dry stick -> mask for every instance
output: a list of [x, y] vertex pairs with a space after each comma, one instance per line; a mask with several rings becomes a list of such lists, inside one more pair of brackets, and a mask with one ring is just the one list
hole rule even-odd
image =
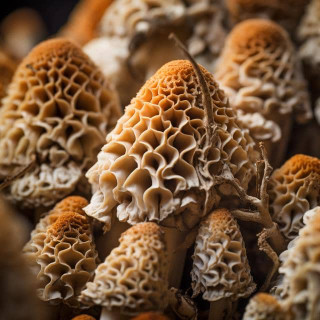
[[13, 182], [26, 174], [34, 165], [36, 161], [36, 158], [33, 154], [31, 162], [20, 171], [16, 174], [12, 176], [7, 177], [0, 185], [0, 191], [1, 191], [7, 187]]

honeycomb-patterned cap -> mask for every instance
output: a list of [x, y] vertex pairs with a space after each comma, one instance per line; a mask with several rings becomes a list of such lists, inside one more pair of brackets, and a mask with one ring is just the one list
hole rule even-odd
[[311, 222], [306, 224], [300, 231], [294, 246], [291, 247], [288, 251], [287, 258], [283, 263], [279, 270], [280, 274], [284, 275], [283, 283], [286, 284], [288, 293], [286, 298], [285, 303], [292, 314], [294, 319], [317, 319], [320, 313], [319, 297], [320, 293], [320, 271], [320, 216], [318, 212], [313, 218]]
[[145, 312], [147, 313], [142, 313], [139, 315], [131, 319], [132, 320], [170, 320], [164, 315], [159, 313], [153, 312]]
[[265, 293], [258, 293], [252, 298], [250, 300], [247, 306], [246, 305], [246, 310], [244, 315], [243, 320], [286, 320], [287, 316], [279, 303], [276, 298], [275, 298], [269, 294]]
[[272, 165], [278, 167], [282, 163], [286, 150], [293, 120], [303, 123], [311, 119], [312, 115], [307, 87], [294, 48], [286, 31], [279, 25], [271, 21], [260, 19], [250, 19], [236, 25], [229, 35], [220, 59], [216, 68], [216, 76], [219, 83], [230, 99], [231, 106], [236, 110], [241, 124], [249, 129], [251, 135], [257, 141], [264, 141]]
[[285, 1], [279, 0], [267, 0], [269, 1], [261, 0], [227, 0], [227, 6], [229, 13], [230, 18], [232, 23], [237, 23], [243, 20], [251, 18], [268, 18], [275, 21], [280, 24], [290, 32], [294, 32], [299, 20], [303, 13], [306, 5], [307, 5], [309, 0], [289, 0]]
[[81, 291], [92, 277], [96, 268], [97, 254], [91, 232], [91, 228], [85, 216], [74, 212], [63, 212], [56, 218], [54, 222], [47, 227], [46, 231], [46, 235], [43, 241], [43, 248], [36, 258], [36, 262], [39, 266], [37, 275], [38, 281], [38, 295], [40, 299], [55, 304], [63, 302], [73, 307], [79, 307], [79, 303], [77, 299]]
[[76, 42], [81, 45], [83, 45], [98, 35], [98, 26], [102, 17], [107, 9], [112, 4], [113, 0], [81, 0], [73, 10], [70, 16], [66, 25], [61, 29], [59, 34], [64, 37], [68, 38]]
[[287, 240], [293, 240], [298, 234], [299, 229], [303, 226], [303, 214], [310, 209], [314, 208], [320, 204], [320, 159], [300, 154], [292, 157], [280, 168], [274, 171], [271, 177], [269, 187], [271, 213], [274, 221], [278, 223], [280, 230]]
[[36, 156], [36, 164], [22, 177], [14, 181], [9, 189], [9, 193], [13, 200], [20, 202], [22, 206], [36, 207], [40, 206], [50, 206], [76, 189], [77, 185], [82, 187], [86, 184], [83, 173], [94, 161], [99, 150], [105, 140], [105, 135], [114, 125], [121, 113], [116, 93], [109, 85], [100, 71], [80, 48], [67, 40], [61, 39], [54, 39], [43, 42], [39, 45], [22, 61], [17, 70], [8, 91], [8, 95], [4, 100], [0, 115], [0, 176], [5, 177], [29, 165]]
[[[208, 124], [214, 129], [214, 138], [207, 132], [206, 117], [200, 85], [191, 63], [185, 60], [177, 60], [165, 64], [154, 76], [150, 78], [126, 108], [124, 116], [120, 118], [115, 128], [107, 137], [107, 142], [98, 156], [98, 162], [87, 172], [87, 177], [96, 190], [89, 205], [85, 209], [87, 214], [105, 223], [106, 229], [110, 228], [112, 214], [116, 212], [118, 219], [133, 224], [147, 220], [182, 229], [192, 228], [214, 206], [218, 205], [220, 198], [217, 191], [215, 176], [221, 175], [226, 167], [245, 190], [254, 172], [254, 163], [258, 157], [254, 149], [254, 143], [246, 130], [242, 130], [237, 124], [236, 117], [224, 94], [219, 88], [212, 75], [202, 68], [212, 100], [213, 123]], [[228, 194], [232, 193], [229, 187]]]
[[119, 311], [121, 314], [133, 315], [146, 311], [160, 311], [165, 308], [168, 302], [168, 265], [166, 248], [164, 242], [163, 234], [159, 226], [153, 223], [147, 222], [132, 227], [122, 234], [119, 246], [114, 248], [103, 264], [100, 264], [96, 270], [94, 281], [88, 283], [80, 298], [83, 303], [90, 304], [100, 305], [109, 310]]
[[244, 242], [237, 223], [234, 219], [229, 211], [225, 209], [217, 209], [210, 214], [200, 225], [195, 244], [195, 248], [193, 256], [193, 267], [191, 273], [194, 296], [203, 293], [203, 299], [210, 301], [216, 301], [224, 298], [228, 298], [232, 301], [239, 299], [241, 297], [248, 297], [256, 288], [251, 275]]

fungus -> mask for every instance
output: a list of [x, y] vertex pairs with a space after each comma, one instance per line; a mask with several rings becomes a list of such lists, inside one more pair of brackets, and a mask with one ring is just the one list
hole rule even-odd
[[273, 220], [278, 223], [281, 232], [287, 240], [293, 240], [298, 234], [299, 229], [303, 226], [303, 214], [310, 209], [314, 208], [320, 204], [320, 159], [304, 155], [296, 155], [291, 158], [280, 168], [274, 171], [271, 177], [269, 186], [270, 202], [270, 207]]
[[0, 247], [0, 286], [1, 290], [0, 309], [0, 319], [7, 319], [21, 320], [30, 319], [42, 320], [44, 316], [37, 302], [35, 285], [34, 280], [27, 267], [21, 255], [21, 248], [27, 235], [26, 228], [21, 218], [14, 213], [7, 205], [1, 197], [0, 200], [0, 240], [2, 244]]
[[101, 320], [112, 319], [116, 319], [119, 315], [135, 315], [147, 311], [163, 311], [167, 305], [168, 301], [168, 283], [167, 279], [168, 275], [168, 267], [167, 256], [163, 234], [159, 226], [153, 223], [148, 222], [135, 225], [122, 234], [120, 240], [120, 245], [112, 250], [110, 254], [105, 260], [105, 262], [99, 265], [95, 272], [95, 277], [93, 282], [88, 282], [85, 290], [83, 290], [80, 299], [83, 303], [101, 305], [103, 308]]
[[298, 122], [303, 123], [311, 119], [312, 115], [307, 88], [292, 44], [287, 33], [278, 25], [270, 21], [260, 19], [251, 19], [237, 25], [228, 36], [223, 52], [216, 68], [216, 76], [219, 83], [230, 99], [231, 106], [236, 110], [239, 120], [243, 126], [248, 128], [253, 138], [257, 141], [263, 141], [267, 150], [272, 165], [277, 167], [282, 163], [286, 150], [291, 129], [292, 121], [294, 117]]
[[227, 0], [227, 6], [231, 22], [235, 24], [241, 21], [252, 18], [267, 18], [275, 21], [284, 27], [289, 32], [293, 33], [302, 15], [309, 0], [291, 0], [287, 1], [277, 0]]
[[250, 273], [250, 267], [247, 259], [245, 245], [237, 223], [234, 219], [229, 211], [225, 209], [217, 209], [210, 214], [205, 220], [201, 222], [196, 240], [193, 258], [193, 267], [191, 273], [192, 281], [193, 297], [201, 293], [204, 300], [210, 301], [210, 314], [209, 319], [222, 319], [231, 312], [231, 303], [243, 297], [248, 297], [256, 288]]
[[43, 247], [37, 253], [35, 258], [38, 268], [36, 273], [38, 281], [38, 295], [41, 300], [48, 301], [52, 304], [64, 303], [74, 307], [79, 307], [77, 297], [86, 284], [93, 276], [94, 271], [96, 267], [97, 255], [94, 244], [90, 226], [85, 216], [74, 212], [60, 212], [57, 218], [53, 213], [47, 217], [52, 217], [54, 221], [47, 228], [45, 234], [45, 238], [40, 239]]
[[64, 37], [68, 38], [76, 42], [80, 45], [83, 45], [98, 35], [97, 29], [101, 19], [108, 7], [112, 4], [113, 0], [81, 0], [73, 10], [70, 16], [66, 25], [60, 30], [59, 34]]
[[8, 196], [24, 207], [49, 207], [72, 192], [77, 188], [84, 192], [87, 185], [83, 174], [93, 163], [99, 150], [103, 144], [107, 131], [113, 127], [118, 117], [121, 113], [116, 94], [108, 84], [101, 72], [77, 46], [66, 40], [60, 39], [55, 39], [44, 42], [35, 48], [18, 67], [0, 112], [0, 174], [2, 178], [9, 176], [27, 166], [36, 159], [34, 167], [25, 174], [14, 181], [7, 190]]
[[264, 293], [258, 293], [252, 298], [250, 300], [247, 306], [246, 305], [246, 310], [242, 320], [284, 320], [288, 319], [288, 316], [283, 309], [277, 300], [272, 296], [268, 294]]
[[79, 315], [73, 318], [72, 320], [96, 320], [95, 318], [89, 315], [85, 314], [80, 314], [82, 315]]
[[131, 319], [134, 320], [170, 320], [166, 316], [159, 313], [153, 312], [145, 312]]

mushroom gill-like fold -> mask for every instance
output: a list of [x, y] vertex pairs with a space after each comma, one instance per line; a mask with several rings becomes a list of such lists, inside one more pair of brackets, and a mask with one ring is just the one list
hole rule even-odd
[[275, 21], [284, 27], [288, 31], [293, 33], [302, 15], [309, 0], [285, 0], [287, 1], [279, 0], [228, 0], [226, 1], [230, 19], [233, 24], [235, 24], [241, 21], [252, 18], [266, 18]]
[[0, 250], [0, 287], [1, 291], [0, 306], [0, 318], [4, 320], [23, 320], [27, 319], [42, 320], [44, 316], [37, 302], [36, 293], [35, 280], [29, 272], [28, 268], [21, 254], [21, 249], [27, 235], [27, 229], [23, 222], [7, 205], [1, 197], [0, 200], [0, 239], [1, 243]]
[[[199, 82], [191, 63], [185, 60], [177, 60], [166, 64], [152, 77], [148, 80], [125, 110], [125, 114], [119, 119], [115, 128], [107, 137], [107, 141], [98, 156], [98, 161], [87, 173], [87, 177], [96, 191], [85, 210], [87, 214], [105, 223], [105, 230], [110, 228], [112, 215], [116, 214], [119, 220], [134, 224], [148, 220], [184, 230], [191, 228], [214, 206], [219, 204], [221, 194], [226, 195], [234, 194], [232, 188], [217, 188], [217, 177], [227, 171], [233, 179], [236, 179], [245, 190], [254, 173], [254, 163], [258, 155], [254, 150], [254, 143], [247, 131], [238, 126], [234, 111], [229, 105], [227, 99], [209, 72], [202, 68], [212, 100], [212, 123], [206, 124], [206, 112]], [[207, 132], [209, 126], [213, 131], [212, 138]]]
[[103, 263], [99, 265], [95, 272], [95, 277], [93, 282], [88, 282], [87, 287], [82, 293], [80, 300], [87, 304], [93, 304], [100, 305], [110, 311], [120, 312], [121, 314], [134, 315], [147, 311], [162, 311], [167, 306], [168, 300], [168, 269], [167, 256], [163, 234], [159, 226], [153, 223], [147, 222], [135, 225], [122, 234], [120, 240], [120, 245], [112, 250], [110, 254]]
[[306, 225], [300, 230], [299, 235], [294, 245], [288, 251], [287, 258], [279, 270], [284, 276], [283, 282], [287, 285], [288, 293], [284, 302], [287, 308], [291, 313], [294, 320], [302, 319], [313, 320], [319, 319], [320, 311], [320, 305], [319, 301], [320, 291], [320, 217], [319, 210], [308, 223], [306, 220]]
[[319, 55], [320, 45], [320, 2], [317, 0], [312, 0], [307, 8], [306, 12], [302, 19], [297, 31], [297, 35], [301, 43], [299, 50], [299, 55], [303, 62], [305, 68], [306, 74], [309, 80], [309, 84], [311, 89], [314, 94], [318, 97], [320, 96], [319, 92], [320, 88], [320, 59]]
[[292, 240], [297, 236], [300, 228], [303, 227], [303, 216], [305, 212], [316, 207], [320, 204], [320, 160], [317, 158], [299, 154], [292, 157], [280, 168], [274, 171], [271, 177], [269, 186], [270, 204], [270, 210], [272, 215], [272, 219], [278, 224], [281, 232], [287, 240]]
[[63, 212], [47, 227], [43, 244], [42, 251], [37, 253], [36, 262], [39, 267], [37, 275], [38, 283], [38, 295], [40, 299], [55, 304], [62, 302], [74, 307], [80, 307], [77, 298], [87, 282], [92, 278], [96, 267], [97, 255], [90, 226], [85, 216], [74, 212]]
[[216, 76], [217, 80], [230, 99], [230, 104], [237, 112], [238, 117], [243, 126], [248, 128], [253, 138], [257, 141], [264, 141], [272, 165], [277, 167], [282, 163], [286, 150], [291, 130], [292, 121], [295, 117], [298, 122], [303, 123], [311, 119], [312, 115], [307, 88], [294, 48], [286, 31], [274, 22], [261, 19], [251, 19], [236, 25], [227, 38], [225, 46], [216, 68]]
[[210, 301], [216, 301], [227, 298], [232, 302], [242, 297], [248, 297], [256, 288], [251, 275], [244, 242], [237, 223], [228, 210], [224, 209], [217, 209], [210, 214], [205, 220], [201, 222], [195, 244], [195, 248], [193, 256], [193, 267], [191, 273], [194, 296], [203, 293], [203, 299]]
[[113, 0], [81, 0], [73, 10], [70, 15], [67, 24], [60, 30], [59, 35], [63, 36], [76, 42], [80, 45], [83, 45], [98, 35], [98, 26], [100, 21], [108, 7], [112, 4]]
[[117, 95], [98, 68], [80, 48], [67, 40], [61, 39], [52, 39], [44, 42], [37, 46], [20, 64], [9, 87], [7, 96], [3, 101], [3, 106], [0, 112], [0, 177], [4, 178], [18, 172], [35, 161], [33, 167], [23, 176], [14, 181], [8, 191], [10, 197], [25, 207], [50, 206], [77, 189], [85, 189], [86, 183], [83, 173], [94, 163], [97, 154], [104, 142], [106, 133], [112, 129], [121, 113]]
[[258, 293], [252, 298], [250, 300], [246, 308], [243, 318], [243, 320], [287, 320], [288, 317], [276, 298], [266, 293]]

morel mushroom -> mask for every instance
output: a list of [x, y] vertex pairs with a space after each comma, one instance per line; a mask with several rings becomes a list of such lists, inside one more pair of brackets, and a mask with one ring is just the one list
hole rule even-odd
[[35, 280], [30, 273], [21, 255], [21, 248], [27, 234], [25, 226], [18, 216], [17, 217], [0, 197], [0, 240], [2, 244], [0, 247], [0, 286], [1, 290], [0, 309], [0, 318], [4, 320], [7, 319], [20, 320], [31, 319], [42, 320], [44, 316], [41, 311], [37, 302], [36, 293]]
[[300, 19], [309, 0], [292, 0], [288, 1], [276, 0], [227, 0], [227, 7], [229, 11], [229, 15], [232, 23], [234, 24], [249, 18], [267, 18], [275, 21], [284, 27], [288, 31], [293, 33]]
[[163, 234], [159, 226], [153, 223], [148, 222], [135, 225], [122, 234], [119, 247], [114, 248], [103, 264], [100, 264], [96, 270], [94, 281], [88, 283], [80, 298], [83, 303], [101, 305], [103, 309], [100, 320], [113, 319], [117, 319], [119, 314], [130, 315], [138, 314], [145, 311], [160, 311], [164, 310], [168, 302], [168, 283], [167, 279], [168, 275], [168, 269], [167, 256]]
[[62, 29], [59, 33], [62, 36], [73, 40], [79, 44], [83, 45], [98, 35], [98, 26], [102, 17], [107, 9], [114, 0], [82, 0], [73, 10], [66, 25]]
[[73, 318], [72, 320], [96, 320], [95, 318], [89, 315], [85, 314], [80, 314], [82, 315], [79, 315]]
[[[94, 271], [96, 267], [97, 255], [91, 232], [91, 228], [85, 216], [74, 212], [63, 212], [54, 217], [55, 221], [48, 226], [45, 233], [45, 238], [41, 239], [43, 248], [34, 254], [38, 267], [36, 275], [38, 279], [38, 295], [41, 300], [48, 301], [52, 304], [57, 304], [62, 302], [71, 306], [79, 306], [77, 297], [86, 284], [93, 276]], [[53, 212], [48, 218], [52, 217]], [[38, 247], [42, 246], [39, 243]]]
[[320, 291], [320, 284], [319, 280], [320, 276], [319, 269], [320, 271], [320, 243], [319, 239], [320, 235], [320, 217], [319, 213], [314, 215], [310, 222], [300, 230], [298, 239], [293, 247], [289, 251], [287, 259], [280, 268], [280, 272], [284, 274], [284, 282], [288, 284], [288, 296], [284, 303], [285, 307], [292, 313], [292, 319], [303, 319], [314, 320], [319, 319], [320, 313], [320, 305], [319, 301]]
[[224, 49], [216, 69], [216, 76], [219, 83], [229, 97], [231, 106], [236, 110], [240, 123], [249, 129], [250, 133], [255, 140], [264, 142], [272, 165], [277, 167], [283, 162], [291, 130], [293, 115], [300, 124], [312, 118], [312, 114], [306, 85], [292, 44], [286, 31], [272, 21], [253, 19], [238, 24], [229, 35]]
[[320, 159], [304, 155], [296, 155], [291, 158], [280, 168], [274, 171], [271, 177], [269, 186], [270, 202], [270, 210], [274, 221], [278, 223], [281, 232], [288, 241], [294, 239], [298, 234], [300, 228], [303, 227], [303, 214], [310, 209], [314, 208], [320, 204]]
[[200, 225], [195, 245], [195, 249], [193, 257], [193, 268], [191, 272], [193, 293], [193, 297], [203, 292], [202, 299], [210, 301], [210, 314], [209, 319], [225, 319], [226, 314], [230, 314], [232, 309], [231, 304], [242, 297], [248, 297], [256, 288], [250, 273], [250, 267], [247, 259], [245, 245], [237, 223], [234, 219], [229, 211], [225, 209], [217, 209], [210, 214]]
[[8, 96], [4, 99], [0, 114], [0, 177], [5, 178], [33, 163], [28, 172], [14, 181], [9, 187], [7, 191], [9, 197], [25, 207], [49, 207], [78, 188], [84, 189], [86, 185], [84, 173], [92, 164], [105, 139], [106, 134], [114, 125], [121, 112], [116, 93], [112, 89], [99, 70], [82, 51], [79, 47], [66, 40], [60, 39], [54, 39], [42, 43], [31, 52], [20, 65], [8, 90]]
[[242, 320], [284, 320], [288, 319], [288, 315], [283, 309], [277, 299], [270, 295], [265, 293], [258, 293], [252, 298], [250, 300], [247, 306], [246, 305], [246, 310]]
[[134, 320], [169, 320], [166, 316], [159, 313], [153, 312], [145, 312], [147, 313], [143, 313], [131, 319]]

